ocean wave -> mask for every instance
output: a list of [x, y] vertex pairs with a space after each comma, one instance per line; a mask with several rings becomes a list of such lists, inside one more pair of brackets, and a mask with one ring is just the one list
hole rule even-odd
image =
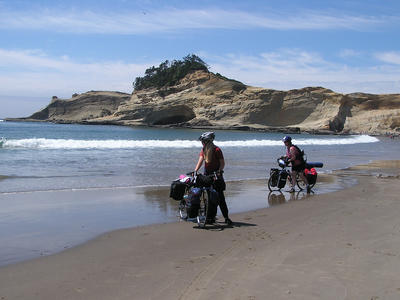
[[[376, 138], [371, 136], [365, 135], [361, 135], [359, 136], [338, 137], [334, 138], [315, 138], [293, 139], [293, 144], [305, 146], [310, 145], [339, 145], [367, 143], [374, 143], [380, 141]], [[282, 140], [242, 140], [240, 141], [226, 141], [216, 142], [219, 146], [230, 147], [239, 147], [276, 146], [283, 146]]]
[[299, 139], [300, 140], [293, 139], [293, 143], [299, 145], [343, 145], [371, 143], [374, 143], [379, 142], [379, 139], [375, 137], [366, 135], [358, 135], [354, 136], [335, 138], [328, 138], [320, 139], [316, 138], [306, 139], [303, 140]]
[[[194, 140], [85, 140], [61, 139], [31, 138], [33, 139], [11, 139], [3, 141], [2, 148], [12, 149], [14, 148], [33, 149], [124, 149], [147, 148], [196, 148], [201, 147], [201, 142]], [[355, 136], [328, 138], [320, 138], [316, 137], [293, 140], [296, 145], [339, 145], [367, 143], [374, 143], [379, 141], [377, 138], [366, 135]], [[219, 146], [224, 147], [257, 147], [282, 146], [282, 140], [260, 139], [253, 139], [249, 140], [238, 140], [218, 141], [214, 142]]]

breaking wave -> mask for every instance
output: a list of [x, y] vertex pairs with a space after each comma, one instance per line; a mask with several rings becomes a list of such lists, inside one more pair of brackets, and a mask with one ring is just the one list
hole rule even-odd
[[[31, 139], [12, 139], [3, 141], [2, 148], [39, 149], [125, 149], [148, 148], [196, 148], [201, 147], [201, 142], [194, 140], [88, 140], [58, 139], [33, 138]], [[359, 135], [357, 136], [352, 136], [329, 138], [309, 138], [293, 139], [294, 143], [298, 145], [347, 145], [365, 143], [374, 143], [379, 141], [377, 138], [366, 135]], [[250, 140], [239, 140], [217, 141], [214, 143], [222, 147], [257, 147], [282, 146], [282, 140], [260, 139], [252, 139]]]

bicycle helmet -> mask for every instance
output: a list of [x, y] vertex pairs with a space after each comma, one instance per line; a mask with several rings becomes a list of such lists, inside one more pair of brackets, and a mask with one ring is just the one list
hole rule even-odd
[[291, 142], [292, 138], [290, 136], [286, 136], [281, 140], [284, 142]]
[[214, 132], [206, 132], [202, 134], [201, 135], [199, 138], [200, 141], [203, 142], [211, 142], [215, 139], [215, 135]]

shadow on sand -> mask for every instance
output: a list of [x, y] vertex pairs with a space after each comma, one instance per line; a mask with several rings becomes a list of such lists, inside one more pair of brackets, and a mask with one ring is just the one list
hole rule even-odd
[[203, 229], [203, 227], [195, 226], [192, 228], [197, 229], [208, 230], [221, 231], [227, 229], [238, 227], [242, 227], [257, 226], [257, 224], [248, 223], [242, 222], [234, 222], [230, 225], [227, 224], [223, 222], [218, 222], [218, 221], [211, 224], [207, 224]]

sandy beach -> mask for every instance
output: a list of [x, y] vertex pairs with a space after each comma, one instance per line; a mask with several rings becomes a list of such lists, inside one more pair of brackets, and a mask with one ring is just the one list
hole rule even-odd
[[367, 165], [359, 166], [337, 172], [337, 176], [356, 178], [359, 183], [349, 188], [326, 194], [312, 194], [298, 201], [290, 201], [282, 205], [273, 205], [268, 208], [232, 215], [234, 226], [228, 227], [221, 223], [204, 230], [189, 222], [180, 222], [147, 226], [110, 232], [82, 245], [57, 254], [0, 268], [0, 299], [39, 299], [43, 300], [64, 299], [400, 299], [400, 240], [399, 161], [380, 161]]

